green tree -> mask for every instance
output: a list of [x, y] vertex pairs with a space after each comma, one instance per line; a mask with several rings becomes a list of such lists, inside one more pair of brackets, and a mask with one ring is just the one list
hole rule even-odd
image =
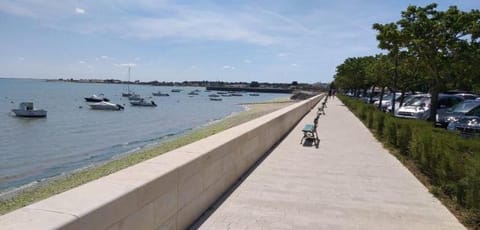
[[[444, 12], [436, 10], [437, 4], [433, 3], [424, 7], [410, 6], [401, 15], [401, 19], [395, 23], [391, 23], [383, 25], [379, 24], [374, 24], [374, 29], [379, 31], [377, 38], [379, 41], [379, 47], [388, 50], [390, 55], [395, 57], [395, 79], [398, 79], [398, 64], [400, 51], [404, 50], [413, 57], [425, 67], [423, 79], [427, 84], [432, 97], [432, 102], [430, 120], [434, 119], [438, 102], [438, 95], [442, 90], [446, 90], [451, 82], [458, 79], [461, 74], [471, 80], [478, 72], [471, 69], [473, 68], [472, 61], [477, 62], [478, 58], [476, 54], [478, 47], [480, 31], [480, 14], [478, 10], [473, 10], [470, 12], [465, 12], [459, 11], [457, 7], [451, 6], [448, 10]], [[468, 72], [467, 76], [464, 75]]]
[[367, 77], [366, 73], [366, 69], [368, 65], [374, 61], [374, 56], [367, 56], [365, 57], [351, 58], [347, 58], [341, 65], [337, 66], [337, 69], [335, 77], [335, 84], [339, 87], [344, 89], [353, 90], [356, 96], [360, 93], [362, 89], [365, 93], [374, 83]]

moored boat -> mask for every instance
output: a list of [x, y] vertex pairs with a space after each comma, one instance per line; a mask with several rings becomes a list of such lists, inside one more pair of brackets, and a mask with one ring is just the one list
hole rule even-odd
[[222, 101], [222, 98], [214, 97], [213, 97], [208, 98], [212, 101]]
[[138, 106], [151, 107], [155, 107], [157, 106], [155, 102], [153, 101], [151, 101], [149, 102], [142, 98], [143, 99], [141, 99], [137, 101], [132, 101], [129, 103], [133, 106]]
[[162, 93], [159, 91], [157, 92], [153, 92], [152, 95], [155, 96], [169, 96], [169, 94], [167, 93]]
[[143, 98], [138, 94], [134, 94], [136, 93], [133, 94], [129, 97], [127, 98], [131, 101], [140, 100]]
[[98, 96], [94, 94], [93, 95], [89, 97], [85, 97], [84, 99], [88, 102], [99, 102], [104, 101], [108, 102], [110, 100], [102, 95], [104, 94], [101, 94]]
[[130, 91], [129, 85], [130, 83], [130, 78], [131, 66], [128, 66], [128, 75], [127, 88], [127, 92], [122, 93], [122, 97], [130, 97], [134, 94], [135, 94], [134, 92]]
[[39, 118], [46, 117], [47, 115], [47, 111], [42, 109], [35, 109], [33, 103], [34, 102], [21, 102], [18, 109], [12, 109], [12, 112], [18, 117], [26, 117]]
[[104, 101], [101, 101], [101, 102], [90, 104], [88, 105], [92, 108], [90, 109], [99, 110], [122, 110], [125, 108], [121, 105], [112, 103]]

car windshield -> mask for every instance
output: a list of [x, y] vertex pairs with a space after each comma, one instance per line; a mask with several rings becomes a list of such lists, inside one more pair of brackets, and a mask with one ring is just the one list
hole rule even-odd
[[417, 98], [413, 98], [413, 99], [408, 101], [405, 105], [410, 106], [419, 106], [423, 104], [424, 104], [424, 105], [429, 103], [430, 98], [428, 97], [415, 97]]
[[476, 101], [464, 101], [452, 107], [452, 108], [448, 110], [452, 112], [466, 113], [475, 107], [479, 105], [480, 105], [480, 102]]

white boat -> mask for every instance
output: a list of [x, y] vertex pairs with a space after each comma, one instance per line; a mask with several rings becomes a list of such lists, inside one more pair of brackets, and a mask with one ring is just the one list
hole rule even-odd
[[122, 93], [122, 96], [125, 97], [131, 97], [134, 93], [130, 91], [129, 87], [130, 81], [130, 76], [131, 68], [132, 67], [128, 66], [128, 77], [127, 88], [127, 92]]
[[155, 96], [169, 96], [169, 94], [167, 93], [163, 93], [159, 91], [157, 92], [153, 92], [152, 95]]
[[89, 97], [85, 97], [84, 99], [88, 102], [96, 102], [107, 101], [108, 103], [109, 99], [107, 98], [103, 96], [105, 95], [101, 94], [98, 96], [94, 94], [93, 95]]
[[127, 98], [131, 101], [140, 100], [143, 98], [138, 94], [132, 94], [132, 95]]
[[42, 109], [35, 109], [34, 106], [33, 102], [21, 102], [18, 109], [12, 109], [12, 112], [18, 117], [38, 117], [38, 118], [47, 116], [47, 111]]
[[108, 102], [103, 101], [101, 102], [90, 104], [88, 105], [92, 108], [90, 109], [99, 110], [123, 110], [124, 108], [124, 107], [118, 104], [116, 104]]
[[151, 101], [149, 102], [142, 98], [143, 99], [141, 99], [137, 101], [132, 101], [130, 102], [132, 106], [140, 106], [151, 107], [155, 107], [157, 106], [154, 101]]

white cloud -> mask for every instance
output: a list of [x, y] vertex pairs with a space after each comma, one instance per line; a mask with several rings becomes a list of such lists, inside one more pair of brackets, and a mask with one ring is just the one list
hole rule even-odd
[[294, 67], [298, 67], [298, 64], [294, 63], [292, 63], [291, 66]]
[[82, 60], [78, 61], [78, 64], [86, 64], [86, 62]]
[[121, 64], [114, 64], [115, 66], [120, 67], [134, 67], [138, 65], [135, 63], [123, 63]]
[[243, 62], [247, 64], [253, 63], [252, 62], [252, 61], [248, 59], [245, 59]]
[[75, 13], [78, 14], [85, 14], [86, 13], [85, 9], [80, 8], [76, 7], [75, 9]]
[[23, 57], [18, 57], [19, 62], [20, 61], [24, 61], [26, 59]]
[[100, 57], [100, 58], [105, 60], [109, 59], [109, 57], [105, 55], [103, 56]]
[[281, 52], [282, 53], [278, 53], [277, 56], [278, 57], [282, 57], [280, 58], [286, 57], [291, 55], [289, 53]]
[[139, 57], [135, 57], [134, 60], [136, 61], [140, 61], [142, 59]]
[[233, 67], [235, 66], [225, 65], [224, 64], [223, 69], [228, 70], [235, 70], [235, 67]]

